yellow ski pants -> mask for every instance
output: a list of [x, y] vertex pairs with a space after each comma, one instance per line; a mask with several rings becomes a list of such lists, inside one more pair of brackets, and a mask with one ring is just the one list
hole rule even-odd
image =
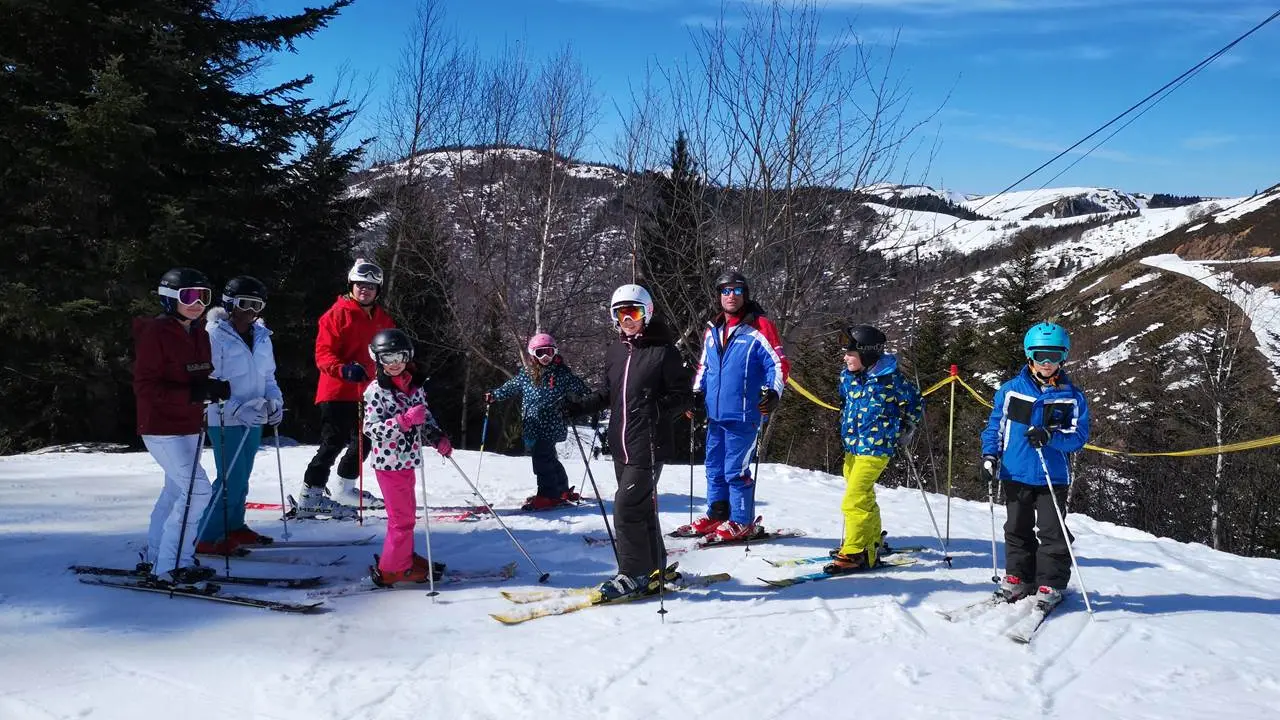
[[841, 554], [851, 555], [866, 551], [870, 563], [873, 567], [877, 559], [877, 550], [882, 528], [880, 512], [875, 496], [874, 485], [888, 464], [890, 458], [885, 456], [856, 455], [845, 453], [842, 473], [846, 480], [846, 490], [842, 500], [841, 508], [844, 518], [844, 532]]

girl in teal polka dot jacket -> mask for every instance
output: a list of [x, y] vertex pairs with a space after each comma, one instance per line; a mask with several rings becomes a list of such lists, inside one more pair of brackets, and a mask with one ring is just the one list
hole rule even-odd
[[510, 380], [485, 395], [486, 403], [493, 403], [522, 395], [523, 442], [532, 459], [533, 470], [537, 479], [537, 493], [525, 501], [524, 510], [543, 510], [576, 502], [580, 496], [568, 485], [568, 476], [556, 453], [556, 444], [567, 440], [567, 425], [561, 409], [561, 400], [568, 395], [585, 395], [591, 392], [589, 387], [569, 369], [558, 352], [554, 338], [547, 333], [538, 333], [530, 339], [526, 348], [531, 360]]

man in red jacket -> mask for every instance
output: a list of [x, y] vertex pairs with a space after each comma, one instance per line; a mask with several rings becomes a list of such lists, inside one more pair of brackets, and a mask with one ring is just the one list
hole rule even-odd
[[[321, 412], [321, 443], [305, 474], [303, 491], [297, 513], [301, 517], [314, 517], [318, 514], [344, 517], [353, 515], [352, 506], [362, 504], [361, 490], [355, 486], [360, 467], [369, 451], [369, 440], [358, 436], [360, 404], [364, 390], [375, 371], [368, 347], [378, 330], [394, 328], [396, 324], [377, 303], [383, 281], [383, 271], [378, 265], [359, 258], [348, 273], [349, 292], [339, 297], [319, 320], [315, 351], [316, 364], [320, 374], [316, 400]], [[343, 486], [335, 498], [328, 497], [326, 487], [333, 462], [345, 450], [336, 470]], [[363, 506], [376, 509], [383, 507], [383, 501], [366, 490], [363, 494]]]

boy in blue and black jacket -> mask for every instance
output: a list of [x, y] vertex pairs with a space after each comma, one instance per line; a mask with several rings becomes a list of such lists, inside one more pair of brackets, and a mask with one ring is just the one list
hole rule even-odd
[[1037, 592], [1037, 600], [1050, 608], [1060, 602], [1071, 575], [1069, 533], [1059, 521], [1058, 511], [1064, 512], [1069, 481], [1068, 454], [1082, 449], [1088, 440], [1090, 423], [1087, 399], [1062, 370], [1070, 349], [1069, 335], [1061, 326], [1045, 322], [1032, 327], [1023, 338], [1027, 364], [1016, 377], [1002, 385], [996, 394], [988, 424], [982, 435], [983, 453], [981, 475], [990, 485], [998, 477], [1002, 484], [1007, 510], [1005, 527], [1006, 574], [999, 591], [1010, 603]]

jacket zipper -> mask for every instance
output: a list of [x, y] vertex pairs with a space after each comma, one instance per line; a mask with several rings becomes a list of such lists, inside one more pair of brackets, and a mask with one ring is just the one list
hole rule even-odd
[[627, 389], [629, 377], [629, 371], [633, 347], [628, 342], [627, 347], [627, 358], [624, 368], [624, 372], [621, 391], [622, 395], [622, 427], [620, 436], [624, 458], [624, 464], [630, 464], [627, 446], [627, 421], [628, 417], [627, 396]]

